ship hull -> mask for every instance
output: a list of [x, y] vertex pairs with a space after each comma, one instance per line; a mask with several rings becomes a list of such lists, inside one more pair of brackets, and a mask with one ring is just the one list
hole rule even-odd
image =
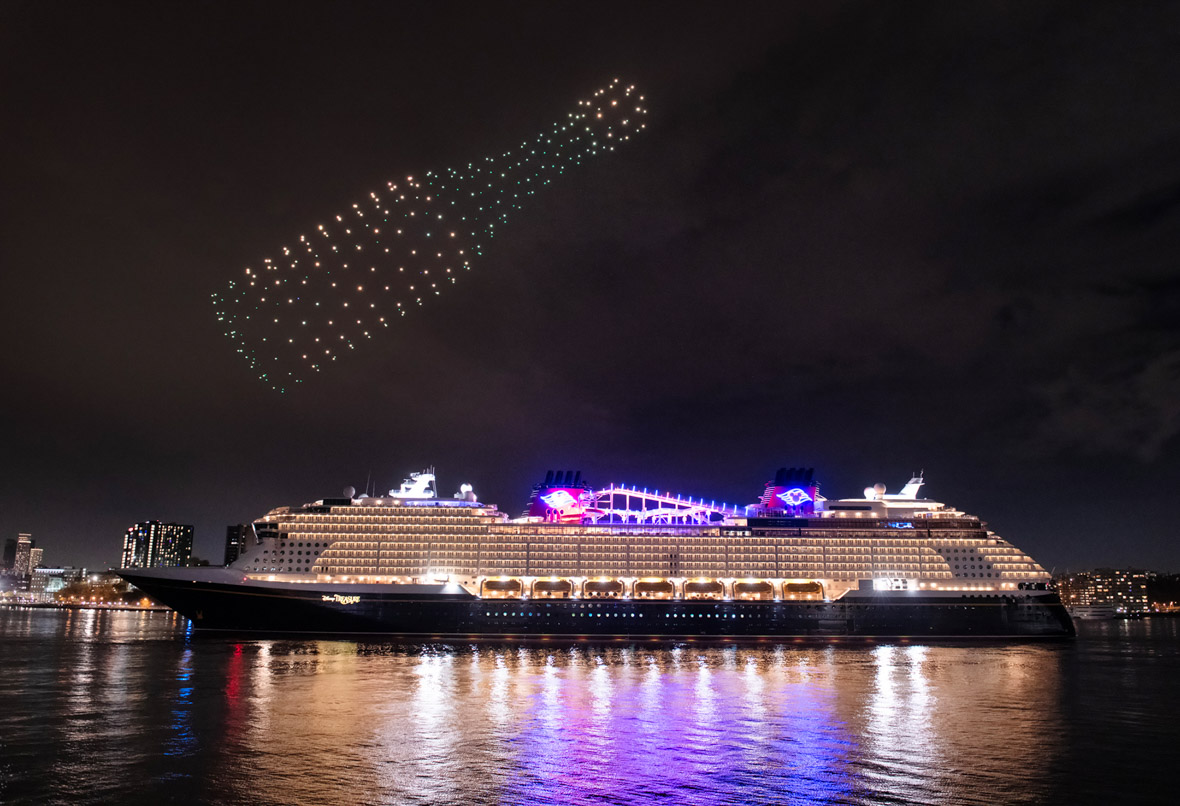
[[379, 634], [415, 638], [591, 638], [676, 639], [697, 637], [731, 639], [881, 637], [942, 638], [1071, 638], [1075, 633], [1071, 618], [1054, 591], [1018, 596], [973, 597], [908, 595], [904, 592], [861, 592], [832, 602], [697, 600], [581, 599], [493, 599], [476, 597], [464, 591], [399, 593], [345, 586], [333, 587], [295, 584], [260, 586], [249, 581], [234, 582], [164, 577], [127, 571], [123, 576], [150, 596], [190, 619], [196, 629], [271, 634]]

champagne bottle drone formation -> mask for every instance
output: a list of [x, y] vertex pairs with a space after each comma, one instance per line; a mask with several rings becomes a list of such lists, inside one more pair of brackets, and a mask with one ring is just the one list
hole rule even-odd
[[645, 127], [644, 95], [617, 79], [579, 103], [567, 118], [511, 150], [468, 164], [389, 183], [281, 249], [281, 255], [249, 268], [221, 294], [212, 294], [216, 313], [230, 339], [263, 381], [281, 393], [388, 328], [392, 322], [457, 280], [516, 209], [557, 176], [597, 154], [610, 151]]

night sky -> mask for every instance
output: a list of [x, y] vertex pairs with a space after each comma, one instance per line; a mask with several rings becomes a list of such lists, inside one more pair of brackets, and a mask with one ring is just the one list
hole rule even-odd
[[[434, 464], [445, 496], [465, 482], [515, 516], [548, 468], [578, 469], [593, 483], [623, 482], [749, 504], [778, 466], [813, 466], [828, 497], [848, 497], [879, 481], [894, 490], [924, 468], [929, 496], [971, 512], [1055, 571], [1110, 565], [1180, 571], [1176, 518], [1180, 471], [1180, 5], [1056, 3], [804, 4], [76, 3], [8, 2], [0, 6], [0, 379], [0, 537], [32, 532], [50, 565], [115, 566], [126, 526], [150, 518], [196, 524], [196, 554], [220, 563], [226, 525], [355, 487], [389, 490], [409, 471]], [[216, 321], [210, 295], [391, 180], [498, 155], [547, 129], [616, 76], [646, 94], [648, 129], [621, 148], [569, 170], [513, 214], [457, 283], [284, 396], [257, 380]]]

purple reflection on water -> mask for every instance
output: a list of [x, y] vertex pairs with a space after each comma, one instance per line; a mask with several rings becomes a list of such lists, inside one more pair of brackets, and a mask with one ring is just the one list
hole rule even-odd
[[196, 737], [192, 726], [193, 688], [192, 681], [192, 650], [191, 645], [182, 651], [179, 658], [175, 678], [177, 684], [173, 706], [171, 713], [172, 720], [170, 724], [171, 734], [165, 748], [165, 755], [184, 756], [193, 752], [196, 744]]
[[847, 761], [857, 744], [836, 714], [834, 690], [812, 676], [807, 653], [744, 654], [741, 650], [605, 650], [573, 649], [559, 667], [551, 656], [537, 675], [515, 738], [514, 766], [501, 793], [501, 804], [644, 803], [659, 799], [706, 804], [735, 803], [735, 792], [747, 803], [800, 802], [839, 802], [851, 794]]

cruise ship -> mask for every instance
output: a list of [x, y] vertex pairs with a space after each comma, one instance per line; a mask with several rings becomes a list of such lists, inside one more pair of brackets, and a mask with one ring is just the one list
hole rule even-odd
[[517, 518], [479, 501], [468, 483], [450, 498], [439, 495], [433, 470], [412, 474], [399, 488], [375, 497], [347, 488], [342, 496], [272, 510], [252, 524], [253, 537], [239, 559], [226, 568], [122, 568], [123, 578], [191, 620], [195, 629], [266, 633], [383, 634], [421, 640], [545, 638], [756, 639], [871, 637], [956, 638], [1057, 638], [1074, 636], [1073, 622], [1041, 566], [974, 516], [921, 496], [924, 478], [918, 473], [895, 494], [878, 483], [854, 498], [826, 499], [812, 468], [782, 468], [766, 484], [756, 503], [741, 506], [620, 483], [594, 488], [572, 471], [551, 471], [535, 486], [525, 511]]

